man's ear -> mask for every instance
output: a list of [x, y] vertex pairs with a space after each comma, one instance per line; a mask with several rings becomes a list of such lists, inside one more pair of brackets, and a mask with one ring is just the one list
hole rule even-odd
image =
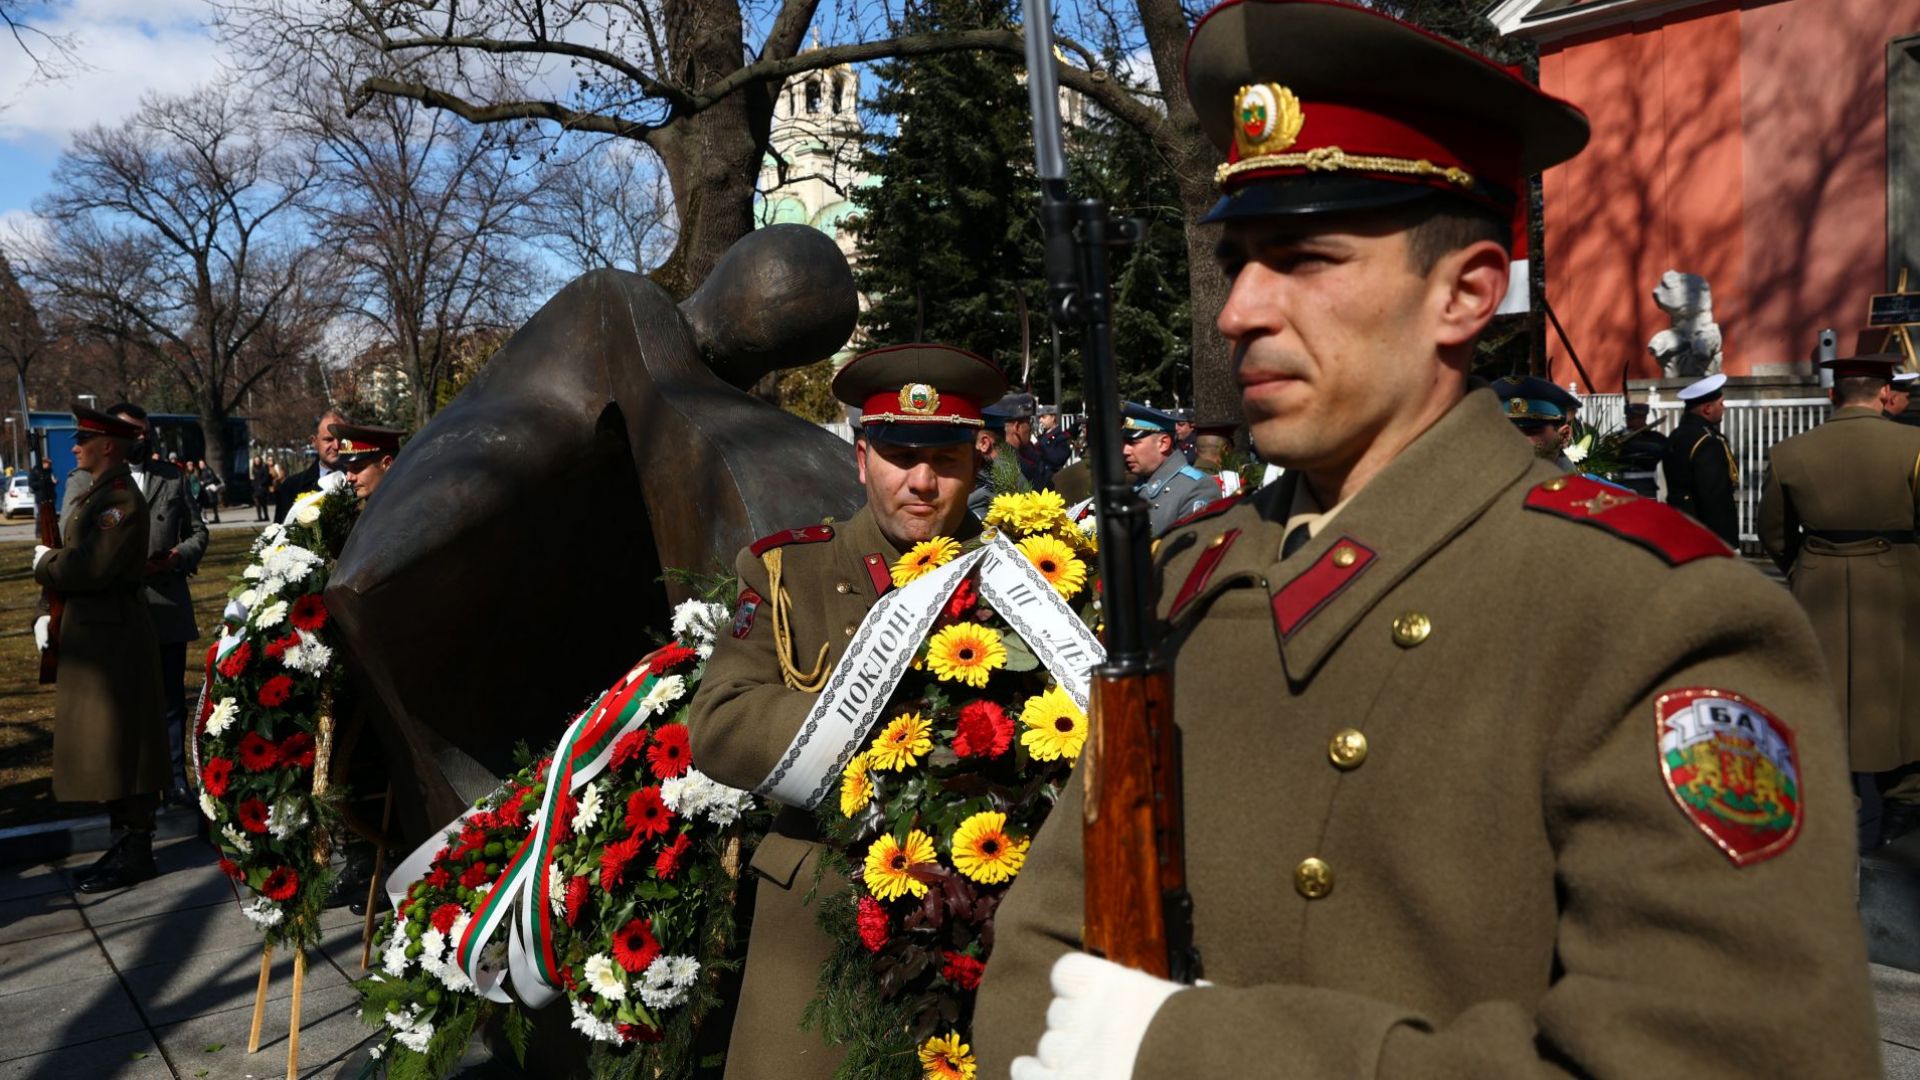
[[1436, 286], [1444, 290], [1437, 316], [1435, 344], [1444, 348], [1471, 344], [1489, 323], [1508, 289], [1511, 258], [1505, 249], [1493, 241], [1481, 240], [1444, 256], [1434, 266], [1433, 277]]

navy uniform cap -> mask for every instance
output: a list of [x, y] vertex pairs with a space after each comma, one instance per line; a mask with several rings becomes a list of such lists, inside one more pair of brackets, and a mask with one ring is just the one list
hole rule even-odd
[[1909, 392], [1916, 381], [1920, 379], [1920, 373], [1907, 372], [1894, 375], [1891, 381], [1895, 389], [1904, 392]]
[[1708, 403], [1721, 397], [1728, 378], [1723, 374], [1713, 374], [1692, 383], [1678, 391], [1677, 397], [1689, 406]]

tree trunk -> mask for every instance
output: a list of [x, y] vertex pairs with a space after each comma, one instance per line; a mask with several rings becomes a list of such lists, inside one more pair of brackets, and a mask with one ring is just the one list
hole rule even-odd
[[228, 412], [223, 401], [219, 400], [219, 391], [215, 390], [212, 394], [203, 396], [199, 404], [199, 421], [205, 441], [204, 459], [224, 487], [231, 485], [229, 454], [224, 426]]

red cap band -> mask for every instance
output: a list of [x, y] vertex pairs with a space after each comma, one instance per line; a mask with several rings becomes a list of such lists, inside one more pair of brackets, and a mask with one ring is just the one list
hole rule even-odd
[[909, 383], [895, 390], [874, 393], [864, 401], [860, 423], [878, 422], [981, 425], [983, 421], [978, 403], [964, 395], [950, 391], [942, 392], [926, 383]]

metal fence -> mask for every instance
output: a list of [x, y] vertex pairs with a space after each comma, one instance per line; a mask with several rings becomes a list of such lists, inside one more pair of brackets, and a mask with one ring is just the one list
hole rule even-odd
[[[1774, 444], [1820, 425], [1832, 407], [1825, 397], [1802, 398], [1754, 400], [1728, 400], [1721, 430], [1731, 444], [1740, 476], [1736, 500], [1740, 539], [1747, 543], [1757, 543], [1757, 518], [1768, 453]], [[1582, 422], [1602, 433], [1624, 426], [1626, 397], [1616, 394], [1595, 394], [1582, 399]], [[1683, 412], [1682, 402], [1670, 399], [1654, 402], [1650, 424], [1658, 430], [1669, 434]]]

